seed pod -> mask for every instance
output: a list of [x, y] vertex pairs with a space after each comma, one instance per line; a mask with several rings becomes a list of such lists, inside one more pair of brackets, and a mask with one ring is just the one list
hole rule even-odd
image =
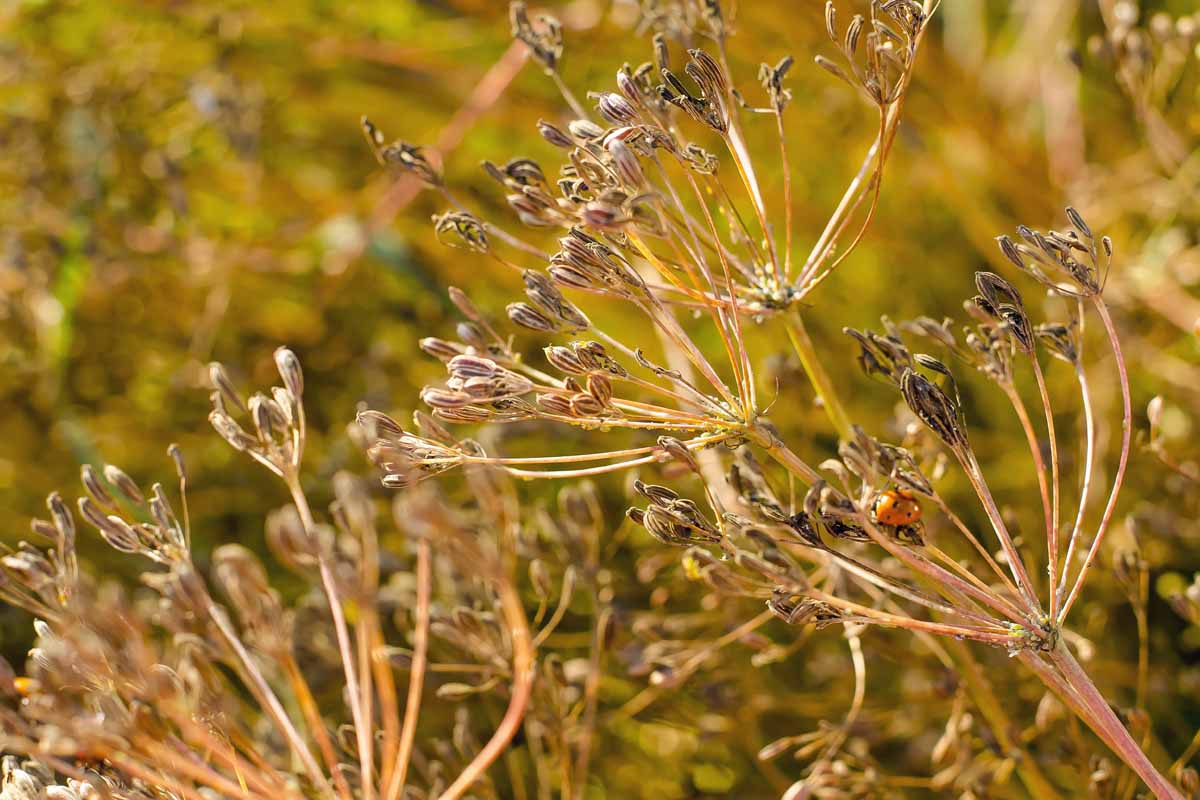
[[442, 179], [438, 169], [426, 154], [424, 147], [401, 141], [396, 141], [379, 149], [377, 157], [383, 165], [394, 165], [412, 173], [425, 183], [434, 187], [441, 185]]
[[464, 212], [449, 212], [444, 214], [432, 216], [436, 234], [439, 241], [451, 247], [466, 249], [474, 252], [485, 253], [489, 251], [490, 245], [485, 225], [474, 216]]
[[595, 141], [601, 139], [604, 134], [604, 129], [589, 120], [576, 119], [569, 123], [568, 127], [571, 133], [577, 138], [586, 141]]
[[298, 402], [303, 397], [304, 385], [303, 374], [300, 363], [294, 352], [285, 347], [279, 347], [274, 353], [274, 357], [277, 368], [285, 387]]
[[138, 553], [143, 551], [143, 543], [136, 530], [121, 518], [115, 515], [106, 516], [107, 525], [98, 528], [102, 536], [110, 546], [119, 551], [129, 553]]
[[218, 392], [222, 401], [229, 407], [245, 413], [246, 407], [222, 364], [213, 361], [209, 366], [209, 377], [214, 389]]
[[544, 120], [539, 120], [537, 124], [537, 128], [541, 136], [549, 143], [554, 146], [564, 149], [571, 149], [574, 145], [574, 140], [565, 132], [556, 126]]
[[573, 350], [560, 346], [547, 346], [543, 351], [550, 364], [560, 371], [568, 375], [584, 375], [588, 370]]
[[608, 142], [607, 149], [612, 159], [614, 168], [624, 183], [631, 187], [638, 187], [643, 183], [644, 177], [638, 159], [630, 147], [624, 142], [618, 139]]
[[51, 492], [47, 498], [46, 504], [58, 534], [62, 549], [68, 553], [74, 546], [75, 534], [75, 526], [74, 519], [62, 498], [58, 492]]
[[450, 409], [459, 408], [476, 402], [476, 398], [464, 392], [451, 391], [434, 387], [426, 387], [420, 394], [422, 401], [434, 409]]
[[421, 350], [427, 354], [443, 362], [447, 362], [464, 351], [461, 345], [433, 337], [424, 337], [418, 343]]
[[599, 96], [597, 108], [600, 114], [607, 120], [615, 125], [628, 125], [634, 123], [638, 116], [636, 108], [624, 97], [620, 94], [614, 93], [606, 93]]
[[657, 439], [657, 445], [675, 460], [685, 465], [691, 470], [695, 472], [699, 471], [698, 463], [690, 449], [680, 440], [673, 437], [664, 436]]
[[558, 326], [544, 314], [532, 306], [526, 303], [517, 302], [509, 304], [506, 309], [508, 316], [513, 323], [525, 328], [538, 332], [555, 332]]
[[544, 411], [551, 414], [567, 416], [574, 416], [571, 403], [568, 399], [560, 395], [552, 394], [541, 394], [536, 397], [537, 406]]
[[848, 58], [853, 57], [857, 49], [859, 39], [864, 21], [862, 15], [855, 15], [848, 26], [843, 41], [843, 48]]
[[958, 409], [939, 387], [910, 368], [906, 368], [901, 377], [900, 384], [902, 393], [907, 404], [914, 414], [949, 447], [959, 453], [964, 453], [967, 446], [967, 440], [958, 419]]
[[611, 403], [613, 392], [611, 381], [603, 375], [596, 373], [588, 374], [586, 387], [588, 394], [592, 396], [601, 406], [608, 407]]
[[116, 509], [116, 503], [105, 487], [96, 471], [91, 465], [86, 464], [81, 467], [81, 481], [88, 495], [100, 506], [106, 509]]
[[488, 378], [494, 377], [500, 371], [500, 367], [490, 359], [469, 355], [458, 355], [450, 360], [447, 365], [448, 371], [456, 377], [463, 378], [479, 377]]
[[117, 490], [129, 503], [139, 506], [144, 505], [145, 499], [143, 494], [135, 482], [125, 473], [114, 465], [105, 465], [104, 474], [107, 481], [114, 486]]
[[590, 394], [579, 393], [572, 396], [570, 400], [570, 407], [572, 412], [575, 416], [588, 417], [600, 415], [604, 410], [604, 406]]
[[1090, 240], [1094, 238], [1091, 230], [1077, 210], [1072, 207], [1068, 206], [1065, 210], [1067, 217], [1072, 225], [1081, 235]]
[[641, 94], [633, 77], [630, 73], [628, 65], [618, 70], [616, 77], [617, 87], [626, 100], [633, 104], [640, 102], [641, 98]]

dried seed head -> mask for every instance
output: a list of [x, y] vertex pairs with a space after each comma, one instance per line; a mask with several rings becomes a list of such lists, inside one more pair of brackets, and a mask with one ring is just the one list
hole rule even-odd
[[860, 353], [857, 360], [864, 373], [872, 377], [879, 376], [897, 385], [904, 370], [911, 368], [913, 363], [911, 354], [899, 339], [891, 335], [881, 335], [871, 331], [861, 332], [851, 328], [844, 328], [843, 332], [855, 339], [860, 347]]
[[459, 408], [476, 402], [477, 398], [465, 392], [443, 389], [435, 387], [426, 387], [420, 394], [422, 401], [436, 410]]
[[569, 402], [571, 411], [573, 416], [582, 417], [588, 417], [599, 416], [604, 412], [605, 408], [596, 398], [589, 394], [579, 393], [571, 396]]
[[464, 352], [464, 348], [460, 345], [433, 337], [427, 337], [419, 340], [418, 345], [423, 352], [445, 363]]
[[133, 554], [138, 553], [144, 553], [145, 548], [141, 539], [136, 530], [123, 519], [115, 515], [109, 515], [105, 518], [106, 524], [98, 529], [102, 536], [110, 546], [120, 551]]
[[1011, 335], [1018, 348], [1027, 354], [1033, 352], [1034, 336], [1031, 323], [1025, 311], [1020, 293], [1009, 282], [992, 272], [977, 272], [975, 277], [976, 285], [982, 296], [975, 298], [975, 303], [986, 314], [1002, 324]]
[[638, 160], [632, 149], [622, 141], [618, 139], [613, 139], [607, 144], [607, 149], [612, 159], [613, 166], [618, 175], [627, 186], [638, 187], [643, 183], [644, 177]]
[[586, 384], [587, 392], [603, 407], [608, 407], [611, 403], [613, 392], [611, 381], [603, 375], [598, 373], [593, 373], [588, 375]]
[[905, 369], [901, 376], [900, 385], [903, 396], [911, 411], [949, 447], [958, 454], [965, 454], [968, 446], [967, 440], [959, 419], [959, 411], [957, 407], [943, 391], [930, 381], [911, 369]]
[[572, 349], [560, 346], [547, 346], [543, 351], [550, 364], [560, 371], [568, 375], [583, 375], [587, 373], [587, 369]]
[[490, 246], [485, 226], [481, 221], [472, 215], [464, 212], [449, 212], [433, 216], [436, 235], [439, 241], [451, 247], [465, 249], [480, 253], [488, 252]]
[[776, 113], [781, 113], [792, 98], [792, 92], [783, 86], [783, 80], [794, 63], [793, 57], [789, 55], [780, 60], [774, 67], [764, 63], [760, 65], [759, 74], [759, 79], [770, 98], [771, 104]]
[[55, 528], [58, 534], [58, 540], [64, 553], [73, 550], [75, 537], [75, 526], [74, 519], [62, 498], [58, 492], [52, 492], [47, 496], [46, 504]]
[[1047, 323], [1037, 326], [1034, 334], [1050, 354], [1078, 367], [1079, 359], [1074, 326]]
[[545, 15], [539, 15], [536, 19], [536, 25], [529, 19], [525, 2], [512, 2], [509, 9], [512, 35], [529, 47], [532, 55], [546, 70], [551, 72], [556, 70], [563, 53], [563, 41], [561, 25], [555, 18]]
[[503, 370], [495, 362], [489, 359], [471, 355], [457, 355], [447, 363], [447, 368], [452, 376], [464, 379], [475, 377], [493, 378]]

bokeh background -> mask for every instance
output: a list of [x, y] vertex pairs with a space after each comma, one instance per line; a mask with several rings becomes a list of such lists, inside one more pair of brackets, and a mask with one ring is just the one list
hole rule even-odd
[[[521, 155], [556, 163], [533, 124], [568, 119], [552, 84], [510, 44], [505, 3], [464, 0], [354, 2], [8, 2], [0, 4], [0, 540], [16, 543], [53, 488], [74, 496], [80, 463], [116, 463], [143, 483], [171, 478], [167, 443], [179, 442], [190, 465], [198, 558], [228, 540], [259, 548], [265, 511], [286, 501], [281, 488], [215, 437], [207, 422], [206, 363], [220, 359], [246, 387], [269, 384], [275, 346], [293, 346], [305, 366], [311, 431], [306, 480], [317, 500], [329, 500], [328, 479], [339, 468], [366, 472], [365, 460], [344, 433], [359, 403], [404, 414], [415, 406], [417, 388], [443, 371], [415, 348], [418, 337], [451, 333], [455, 320], [443, 287], [468, 286], [477, 304], [497, 312], [520, 292], [513, 275], [486, 259], [438, 245], [428, 220], [440, 201], [376, 165], [357, 127], [365, 112], [389, 135], [438, 146], [449, 183], [484, 217], [506, 217], [502, 194], [478, 165]], [[1073, 622], [1097, 647], [1093, 671], [1115, 702], [1128, 702], [1137, 645], [1132, 615], [1108, 568], [1112, 552], [1132, 546], [1134, 528], [1150, 570], [1151, 713], [1164, 750], [1177, 756], [1200, 723], [1200, 633], [1167, 604], [1200, 567], [1197, 482], [1189, 478], [1200, 395], [1196, 321], [1200, 316], [1200, 153], [1199, 19], [1190, 0], [1141, 3], [945, 0], [923, 49], [874, 225], [858, 251], [816, 296], [809, 327], [859, 423], [888, 436], [897, 397], [861, 378], [841, 326], [877, 327], [879, 317], [958, 316], [979, 267], [1006, 271], [992, 238], [1021, 224], [1059, 226], [1068, 202], [1115, 241], [1119, 259], [1106, 288], [1130, 357], [1139, 435], [1146, 432], [1146, 402], [1163, 395], [1162, 442], [1180, 470], [1138, 447], [1111, 547]], [[779, 707], [754, 710], [763, 730], [802, 732], [849, 701], [845, 648], [837, 632], [824, 632], [771, 675], [744, 675], [745, 652], [716, 657], [708, 677], [664, 700], [630, 728], [614, 727], [597, 769], [651, 797], [765, 792], [798, 768], [784, 763], [764, 779], [751, 755], [770, 738], [735, 726], [697, 727], [696, 718], [724, 702], [716, 692], [747, 680], [772, 685]], [[820, 3], [741, 1], [731, 48], [734, 71], [752, 93], [758, 62], [795, 54], [789, 117], [798, 248], [807, 253], [875, 134], [873, 110], [811, 62], [829, 51]], [[563, 75], [578, 94], [611, 89], [616, 67], [650, 58], [629, 0], [543, 2], [567, 27]], [[1001, 397], [965, 375], [970, 427], [1001, 500], [1023, 514], [1036, 502], [1024, 444]], [[795, 448], [819, 461], [834, 440], [796, 364], [769, 323], [753, 337], [769, 386], [781, 395], [771, 417], [795, 435]], [[886, 715], [933, 692], [927, 679], [905, 678], [907, 640], [868, 636], [871, 714]], [[30, 640], [28, 618], [0, 608], [0, 651], [18, 664]], [[767, 195], [780, 192], [770, 120], [750, 132]], [[1116, 382], [1096, 372], [1095, 386], [1108, 451], [1120, 436]], [[82, 553], [101, 573], [132, 580], [140, 567], [110, 554], [97, 537], [82, 536]], [[912, 743], [892, 742], [881, 755], [897, 772], [912, 771], [936, 730], [912, 730]], [[628, 533], [616, 569], [657, 545]], [[1012, 703], [1032, 712], [1040, 694], [1014, 681]], [[670, 600], [682, 608], [703, 606], [702, 589], [683, 587]], [[1073, 399], [1071, 374], [1051, 368], [1052, 391]], [[1133, 32], [1130, 47], [1113, 48], [1108, 32], [1114, 20]], [[1060, 406], [1062, 431], [1078, 430], [1074, 399]], [[629, 604], [650, 595], [629, 568]], [[532, 503], [551, 489], [527, 487]], [[610, 316], [616, 330], [637, 321]], [[983, 653], [1001, 671], [1005, 656]]]

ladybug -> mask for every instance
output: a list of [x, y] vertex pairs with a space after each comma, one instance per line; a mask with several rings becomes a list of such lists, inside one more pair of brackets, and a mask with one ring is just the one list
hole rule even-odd
[[912, 492], [901, 489], [890, 489], [878, 495], [873, 506], [873, 516], [877, 522], [891, 526], [905, 526], [914, 524], [921, 519], [922, 509]]

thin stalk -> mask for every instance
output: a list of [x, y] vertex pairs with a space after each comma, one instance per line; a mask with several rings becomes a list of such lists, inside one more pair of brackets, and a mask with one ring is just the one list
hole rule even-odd
[[815, 349], [804, 324], [799, 310], [794, 310], [785, 315], [789, 339], [800, 360], [803, 369], [836, 431], [841, 439], [849, 441], [852, 436], [852, 424]]
[[820, 475], [810, 466], [792, 451], [768, 429], [760, 425], [750, 428], [747, 432], [756, 443], [790, 473], [804, 482], [807, 486], [811, 486], [821, 480]]
[[589, 662], [589, 671], [584, 690], [585, 704], [581, 726], [581, 732], [577, 746], [577, 760], [576, 764], [577, 788], [575, 800], [582, 800], [585, 793], [598, 707], [598, 699], [601, 674], [600, 665], [605, 645], [605, 633], [612, 615], [612, 608], [604, 607], [596, 616]]
[[1116, 503], [1122, 486], [1130, 452], [1132, 421], [1132, 408], [1130, 390], [1126, 365], [1112, 318], [1103, 299], [1098, 296], [1092, 299], [1105, 328], [1116, 362], [1123, 403], [1122, 436], [1121, 451], [1117, 470], [1101, 521], [1087, 555], [1071, 591], [1063, 605], [1057, 621], [1059, 625], [1063, 623], [1080, 592], [1090, 569], [1093, 564], [1115, 509]]
[[[319, 574], [324, 592], [331, 611], [354, 724], [361, 770], [364, 800], [370, 800], [375, 795], [371, 781], [373, 770], [373, 744], [368, 726], [371, 722], [364, 714], [365, 699], [361, 693], [341, 597], [327, 559], [322, 552], [317, 557]], [[306, 536], [315, 537], [315, 521], [295, 469], [291, 469], [284, 476], [301, 519]]]
[[509, 628], [513, 652], [513, 683], [509, 706], [491, 739], [443, 793], [439, 796], [439, 800], [459, 800], [505, 750], [520, 727], [531, 695], [535, 652], [531, 645], [530, 632], [521, 598], [513, 585], [506, 577], [498, 576], [498, 592], [503, 615]]
[[780, 145], [781, 170], [783, 181], [783, 200], [785, 211], [785, 249], [784, 258], [785, 264], [782, 276], [779, 280], [781, 285], [791, 277], [791, 268], [793, 233], [792, 192], [790, 170], [783, 120], [782, 110], [777, 109], [775, 114]]
[[[741, 316], [734, 307], [729, 314], [732, 318], [731, 332], [734, 341], [727, 343], [731, 367], [739, 384], [740, 407], [745, 414], [756, 407], [754, 379], [753, 372], [745, 346], [741, 325]], [[712, 235], [717, 238], [717, 230], [715, 222], [696, 181], [691, 174], [687, 172], [686, 176], [696, 196]], [[721, 248], [718, 255], [726, 285], [733, 286], [730, 270], [730, 263]], [[702, 264], [706, 276], [711, 284], [714, 295], [719, 295], [719, 290], [706, 265]], [[725, 316], [724, 311], [718, 310], [719, 316]], [[722, 329], [722, 339], [726, 338]]]
[[926, 542], [921, 548], [932, 553], [936, 559], [979, 590], [986, 593], [991, 598], [989, 604], [1013, 621], [1024, 622], [1025, 618], [1024, 614], [1005, 597], [986, 584], [966, 567], [930, 542]]
[[322, 787], [330, 796], [333, 791], [307, 746], [250, 654], [242, 643], [228, 618], [205, 593], [203, 597], [206, 612], [217, 628], [228, 647], [234, 652], [254, 692], [287, 741], [316, 786]]
[[954, 625], [924, 620], [883, 612], [875, 608], [863, 605], [814, 589], [806, 589], [803, 593], [812, 598], [854, 615], [863, 622], [884, 627], [901, 628], [913, 631], [923, 631], [940, 635], [974, 640], [993, 645], [1009, 646], [1016, 641], [1013, 634], [1006, 631], [988, 630], [976, 627]]
[[564, 571], [559, 600], [551, 617], [534, 638], [532, 646], [536, 649], [541, 646], [560, 623], [569, 607], [575, 586], [575, 569], [569, 566]]
[[311, 736], [319, 749], [331, 775], [338, 793], [342, 800], [351, 800], [352, 794], [343, 774], [339, 769], [336, 754], [310, 688], [291, 652], [287, 654], [281, 659], [284, 673], [291, 685]]
[[588, 113], [563, 80], [556, 69], [546, 70], [569, 106], [578, 119], [587, 120], [590, 118]]
[[766, 216], [765, 207], [745, 142], [739, 126], [735, 123], [730, 125], [726, 138], [726, 142], [740, 176], [750, 196], [761, 228], [774, 274], [779, 274], [778, 260]]
[[[1080, 356], [1075, 365], [1075, 370], [1080, 389], [1081, 399], [1085, 420], [1085, 463], [1079, 505], [1062, 565], [1062, 573], [1058, 580], [1056, 591], [1061, 599], [1066, 590], [1066, 585], [1082, 526], [1090, 493], [1093, 471], [1095, 442], [1096, 438], [1094, 416], [1088, 379]], [[1080, 301], [1080, 310], [1078, 316], [1081, 326], [1083, 321], [1082, 301]]]
[[1021, 590], [1030, 612], [1035, 614], [1040, 618], [1043, 614], [1033, 586], [1020, 553], [1013, 542], [990, 490], [982, 475], [982, 471], [973, 453], [968, 451], [965, 455], [959, 455], [964, 470], [983, 505], [1007, 559], [1010, 571]]
[[[1034, 463], [1043, 510], [1048, 546], [1055, 527], [1054, 507], [1051, 499], [1046, 467], [1036, 432], [1022, 398], [1011, 382], [1003, 381], [1000, 385], [1012, 405], [1021, 425]], [[1049, 569], [1051, 588], [1056, 580], [1057, 555], [1052, 554], [1048, 559], [1054, 566]], [[1057, 474], [1057, 464], [1054, 470]]]
[[426, 539], [417, 540], [417, 601], [413, 639], [414, 648], [405, 713], [396, 765], [389, 784], [383, 796], [384, 800], [395, 800], [402, 795], [413, 748], [423, 691], [428, 649], [428, 633], [430, 621], [430, 600], [432, 581], [430, 544]]
[[941, 495], [935, 494], [933, 498], [938, 507], [973, 546], [992, 570], [997, 578], [1014, 597], [1019, 597], [1020, 593], [1015, 585], [974, 533], [965, 523], [949, 506]]
[[377, 616], [371, 625], [371, 652], [369, 657], [380, 696], [380, 714], [383, 726], [383, 739], [380, 752], [381, 765], [380, 786], [388, 785], [398, 759], [400, 716], [395, 677], [390, 666], [381, 656], [387, 646]]
[[1056, 618], [1058, 599], [1054, 588], [1059, 566], [1059, 529], [1061, 494], [1060, 472], [1056, 432], [1052, 408], [1042, 368], [1035, 352], [1030, 354], [1045, 416], [1045, 422], [1048, 432], [1050, 449], [1053, 522], [1047, 529], [1048, 538], [1047, 547], [1048, 553], [1049, 613], [1052, 618]]

